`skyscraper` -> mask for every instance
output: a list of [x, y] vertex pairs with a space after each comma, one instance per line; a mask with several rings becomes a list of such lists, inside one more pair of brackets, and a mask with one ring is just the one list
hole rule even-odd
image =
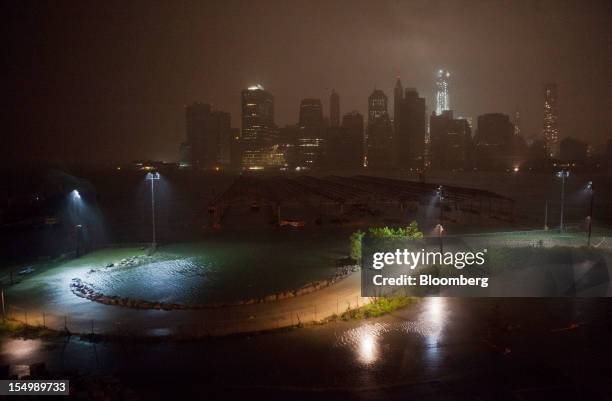
[[520, 136], [520, 112], [517, 110], [516, 109], [514, 116], [514, 122], [513, 120], [514, 126], [514, 135], [516, 136]]
[[259, 84], [258, 84], [242, 90], [242, 132], [241, 137], [243, 141], [249, 142], [253, 141], [257, 142], [269, 140], [273, 135], [274, 123], [274, 111], [273, 96], [268, 92]]
[[321, 99], [307, 98], [301, 101], [299, 115], [299, 132], [297, 142], [297, 163], [299, 167], [312, 168], [319, 167], [324, 155], [324, 133], [325, 127]]
[[363, 116], [357, 111], [353, 111], [344, 115], [342, 121], [342, 127], [345, 128], [352, 137], [359, 138], [359, 142], [363, 143], [364, 129], [364, 120]]
[[356, 111], [344, 115], [342, 121], [342, 127], [330, 127], [327, 131], [327, 139], [326, 137], [327, 150], [326, 154], [327, 166], [334, 169], [356, 169], [361, 167], [363, 162], [363, 151], [364, 125], [363, 116]]
[[211, 106], [200, 102], [196, 102], [185, 107], [186, 135], [187, 143], [192, 147], [192, 151], [195, 151], [199, 147], [202, 136], [205, 129], [206, 121], [211, 111]]
[[450, 74], [447, 70], [440, 69], [437, 74], [436, 87], [436, 114], [440, 115], [446, 110], [450, 110], [449, 91], [449, 81]]
[[324, 124], [322, 104], [320, 99], [306, 98], [301, 101], [299, 115], [299, 126], [304, 129], [309, 131], [309, 133], [316, 133], [316, 131], [320, 130]]
[[544, 121], [542, 134], [544, 139], [546, 150], [549, 157], [555, 158], [559, 156], [559, 132], [557, 124], [558, 117], [557, 100], [557, 87], [555, 83], [548, 83], [544, 85]]
[[374, 168], [387, 168], [393, 166], [393, 128], [387, 111], [388, 98], [381, 90], [375, 89], [369, 97], [368, 102], [368, 123], [366, 139], [367, 157], [367, 166]]
[[398, 130], [399, 114], [399, 110], [400, 104], [403, 98], [403, 89], [401, 81], [398, 75], [394, 89], [394, 113], [393, 117], [394, 123], [394, 131], [397, 132]]
[[501, 113], [490, 113], [478, 116], [477, 129], [477, 133], [475, 136], [475, 146], [474, 153], [476, 160], [476, 164], [479, 169], [486, 169], [499, 170], [513, 167], [514, 164], [513, 151], [514, 128], [509, 116]]
[[252, 169], [256, 169], [268, 167], [278, 167], [277, 164], [281, 163], [281, 158], [277, 157], [277, 152], [274, 148], [274, 143], [277, 135], [277, 131], [274, 122], [274, 103], [272, 94], [268, 92], [259, 84], [246, 88], [241, 92], [242, 110], [242, 128], [239, 146], [237, 146], [243, 168]]
[[231, 128], [231, 121], [230, 114], [222, 111], [214, 110], [210, 105], [197, 102], [191, 105], [186, 107], [186, 132], [187, 142], [181, 147], [184, 153], [183, 157], [191, 159], [186, 163], [198, 168], [210, 168], [230, 164]]
[[439, 116], [434, 113], [430, 116], [430, 159], [432, 168], [442, 170], [458, 170], [470, 168], [471, 144], [471, 130], [467, 120], [459, 118], [455, 119], [451, 110], [446, 110]]
[[370, 125], [377, 120], [379, 120], [382, 118], [388, 118], [388, 99], [382, 90], [375, 89], [369, 97], [368, 100], [368, 125]]
[[330, 96], [330, 123], [331, 127], [338, 127], [340, 124], [340, 102], [338, 93], [333, 90]]
[[424, 167], [425, 134], [426, 134], [426, 110], [425, 99], [420, 97], [416, 89], [412, 88], [406, 88], [403, 97], [395, 99], [396, 103], [395, 130], [393, 137], [394, 141], [394, 150], [395, 164], [401, 168], [420, 169]]

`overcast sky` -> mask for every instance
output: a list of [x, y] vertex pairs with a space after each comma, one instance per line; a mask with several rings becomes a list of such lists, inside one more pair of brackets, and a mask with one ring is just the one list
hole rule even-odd
[[3, 13], [9, 40], [4, 59], [8, 81], [4, 111], [7, 115], [5, 158], [118, 162], [144, 158], [177, 160], [179, 143], [184, 140], [184, 105], [199, 100], [231, 113], [233, 127], [240, 127], [240, 89], [259, 82], [274, 95], [277, 125], [296, 123], [300, 98], [321, 97], [327, 113], [329, 87], [339, 92], [342, 114], [355, 109], [365, 114], [367, 97], [376, 86], [391, 96], [397, 74], [405, 86], [414, 87], [427, 99], [429, 112], [434, 109], [435, 71], [442, 67], [451, 70], [450, 101], [456, 115], [476, 117], [487, 112], [522, 113], [522, 131], [528, 138], [540, 133], [543, 110], [542, 84], [551, 80], [559, 83], [560, 135], [579, 137], [599, 145], [612, 133], [611, 92], [612, 42], [611, 1], [346, 1], [224, 1], [86, 2], [82, 1], [32, 2], [5, 2]]

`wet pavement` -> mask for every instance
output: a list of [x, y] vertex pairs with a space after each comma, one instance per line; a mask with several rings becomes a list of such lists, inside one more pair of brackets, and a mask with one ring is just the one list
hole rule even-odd
[[72, 370], [91, 375], [115, 375], [147, 400], [176, 399], [276, 399], [291, 400], [324, 399], [490, 400], [606, 400], [612, 397], [610, 360], [612, 356], [612, 301], [605, 299], [477, 299], [427, 298], [403, 310], [381, 318], [330, 324], [250, 337], [231, 337], [184, 343], [135, 343], [123, 342], [91, 344], [73, 338], [66, 342], [5, 339], [2, 344], [0, 358], [13, 366], [44, 361], [50, 370], [58, 372]]

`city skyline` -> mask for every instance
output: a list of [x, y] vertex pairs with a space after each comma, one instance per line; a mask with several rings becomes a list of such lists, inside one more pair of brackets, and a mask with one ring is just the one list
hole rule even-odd
[[[605, 21], [611, 6], [604, 2], [595, 2], [585, 9], [579, 2], [523, 4], [428, 2], [368, 4], [359, 2], [320, 4], [312, 10], [299, 5], [272, 1], [259, 4], [233, 3], [183, 4], [182, 8], [163, 4], [149, 5], [145, 14], [136, 4], [117, 9], [111, 6], [50, 7], [41, 3], [27, 3], [4, 14], [13, 41], [8, 45], [11, 61], [8, 112], [12, 116], [4, 160], [14, 160], [23, 148], [30, 150], [18, 160], [126, 161], [141, 158], [176, 160], [176, 148], [184, 137], [184, 106], [199, 100], [231, 114], [232, 127], [240, 127], [240, 91], [259, 82], [276, 97], [275, 119], [278, 126], [296, 123], [300, 99], [319, 98], [327, 115], [331, 87], [341, 96], [341, 112], [354, 110], [367, 114], [367, 96], [376, 87], [391, 97], [398, 72], [405, 87], [415, 87], [427, 103], [428, 114], [435, 110], [435, 74], [441, 67], [452, 72], [451, 107], [455, 115], [475, 118], [480, 114], [498, 112], [512, 115], [518, 106], [521, 117], [521, 133], [528, 138], [542, 133], [542, 84], [555, 81], [558, 86], [559, 110], [558, 126], [561, 137], [573, 136], [600, 146], [608, 138], [612, 124], [606, 108], [612, 101], [602, 82], [608, 82], [610, 31]], [[253, 16], [248, 20], [231, 18], [236, 14]]]

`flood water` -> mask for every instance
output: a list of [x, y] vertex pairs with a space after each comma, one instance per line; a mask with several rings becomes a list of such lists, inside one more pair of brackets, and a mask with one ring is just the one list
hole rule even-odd
[[336, 261], [348, 253], [349, 231], [333, 232], [308, 230], [302, 231], [287, 230], [253, 233], [220, 233], [200, 242], [166, 245], [159, 248], [153, 261], [133, 267], [103, 270], [89, 275], [83, 279], [91, 283], [103, 293], [127, 297], [167, 302], [196, 303], [249, 299], [300, 287], [307, 283], [328, 278], [336, 273]]
[[612, 374], [610, 363], [612, 348], [609, 335], [612, 325], [612, 302], [605, 299], [477, 299], [427, 298], [406, 309], [381, 318], [332, 324], [250, 337], [227, 337], [200, 342], [137, 344], [125, 342], [92, 344], [75, 339], [65, 342], [4, 339], [1, 358], [9, 364], [27, 364], [44, 361], [52, 371], [78, 370], [85, 374], [116, 376], [148, 400], [169, 399], [253, 399], [404, 399], [445, 400], [468, 399], [583, 400], [608, 399], [612, 394], [608, 381]]

